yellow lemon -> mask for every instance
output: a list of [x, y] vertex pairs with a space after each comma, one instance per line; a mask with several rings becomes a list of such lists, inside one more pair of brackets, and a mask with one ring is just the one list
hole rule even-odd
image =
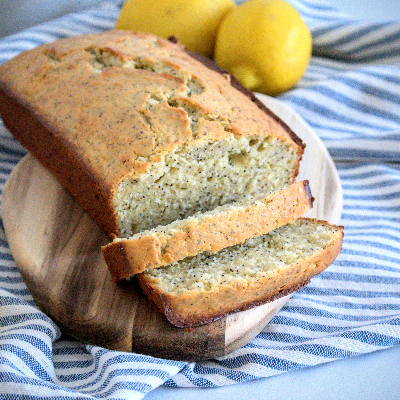
[[295, 8], [283, 0], [247, 0], [229, 13], [222, 22], [217, 34], [215, 57], [217, 64], [232, 74], [248, 89], [273, 96], [280, 94], [295, 85], [305, 72], [311, 56], [312, 46], [312, 36], [307, 26]]
[[124, 29], [151, 33], [166, 38], [173, 35], [189, 50], [211, 57], [214, 49], [217, 30], [224, 16], [235, 7], [235, 3], [231, 0], [127, 0], [124, 4], [120, 12], [116, 25], [116, 29]]

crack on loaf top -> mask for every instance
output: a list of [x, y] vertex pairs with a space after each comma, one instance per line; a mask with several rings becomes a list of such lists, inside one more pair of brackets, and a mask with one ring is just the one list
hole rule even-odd
[[188, 72], [173, 66], [170, 62], [159, 60], [155, 61], [147, 59], [143, 57], [133, 58], [121, 58], [114, 54], [109, 50], [100, 48], [90, 47], [86, 49], [91, 55], [90, 62], [95, 72], [102, 72], [103, 69], [108, 67], [129, 68], [148, 71], [160, 74], [167, 74], [182, 80], [187, 89], [187, 96], [198, 95], [202, 94], [204, 92], [205, 88], [201, 81]]
[[[224, 131], [231, 134], [233, 132], [230, 123], [229, 119], [223, 117], [217, 114], [213, 114], [206, 112], [196, 105], [190, 103], [183, 98], [173, 96], [169, 93], [159, 93], [155, 94], [150, 94], [147, 101], [146, 107], [148, 110], [153, 112], [159, 104], [164, 102], [168, 104], [169, 107], [182, 110], [185, 112], [186, 116], [189, 121], [193, 139], [197, 138], [199, 134], [201, 126], [206, 121], [219, 124]], [[145, 116], [145, 112], [141, 110], [141, 114], [146, 120], [146, 122], [150, 124], [149, 117]]]
[[212, 122], [216, 122], [220, 124], [225, 132], [232, 133], [232, 131], [229, 120], [217, 114], [213, 114], [205, 112], [200, 108], [194, 105], [187, 102], [183, 99], [171, 99], [168, 103], [171, 107], [180, 108], [184, 110], [190, 122], [190, 130], [191, 128], [193, 138], [197, 138], [201, 124], [205, 121]]
[[46, 56], [52, 61], [56, 62], [60, 62], [61, 60], [61, 58], [59, 54], [53, 49], [48, 49], [44, 51], [45, 56]]

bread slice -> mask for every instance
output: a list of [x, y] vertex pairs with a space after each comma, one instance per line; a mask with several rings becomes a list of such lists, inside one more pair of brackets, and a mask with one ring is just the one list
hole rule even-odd
[[54, 174], [110, 237], [129, 237], [138, 232], [175, 221], [246, 197], [281, 189], [294, 182], [304, 148], [302, 141], [275, 115], [227, 74], [223, 73], [208, 60], [206, 65], [197, 57], [186, 52], [180, 45], [149, 34], [114, 30], [65, 38], [24, 52], [0, 66], [0, 114], [6, 126], [31, 153]]
[[150, 270], [137, 275], [142, 290], [167, 318], [176, 327], [193, 327], [211, 322], [225, 315], [250, 308], [276, 299], [299, 289], [308, 283], [311, 277], [321, 272], [333, 262], [341, 248], [344, 227], [332, 225], [322, 221], [301, 218], [264, 235], [249, 239], [245, 242], [222, 250], [215, 254], [205, 253], [176, 262], [167, 267]]
[[166, 226], [160, 226], [152, 230], [139, 233], [127, 239], [116, 238], [109, 244], [102, 247], [103, 255], [115, 282], [130, 277], [147, 269], [157, 268], [205, 251], [216, 252], [226, 247], [238, 244], [252, 237], [267, 233], [300, 217], [311, 208], [313, 201], [308, 181], [303, 181], [292, 185], [286, 189], [218, 207], [214, 210], [182, 220], [176, 221]]

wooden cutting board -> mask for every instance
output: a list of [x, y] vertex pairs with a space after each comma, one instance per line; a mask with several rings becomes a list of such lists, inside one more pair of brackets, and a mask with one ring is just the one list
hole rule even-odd
[[[288, 296], [271, 303], [225, 317], [213, 323], [189, 330], [174, 327], [154, 307], [141, 292], [135, 281], [113, 284], [99, 248], [110, 240], [106, 236], [70, 195], [38, 161], [28, 154], [15, 168], [6, 183], [2, 198], [2, 218], [9, 244], [16, 263], [34, 299], [41, 310], [53, 319], [63, 332], [85, 342], [116, 350], [141, 353], [158, 357], [183, 360], [201, 360], [225, 355], [249, 342], [259, 333], [288, 300]], [[313, 166], [318, 159], [318, 169], [307, 167], [310, 162], [303, 162], [303, 172], [299, 175], [308, 175], [313, 193], [317, 199], [314, 208], [309, 216], [335, 221], [341, 210], [341, 194], [333, 165], [317, 142], [314, 152]], [[303, 138], [311, 133], [303, 126]], [[328, 187], [323, 183], [329, 181]]]

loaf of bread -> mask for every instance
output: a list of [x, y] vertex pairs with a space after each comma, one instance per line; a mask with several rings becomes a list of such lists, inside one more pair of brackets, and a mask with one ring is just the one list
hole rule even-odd
[[0, 115], [5, 125], [24, 146], [63, 184], [113, 241], [102, 249], [113, 278], [117, 281], [135, 275], [143, 290], [174, 326], [191, 327], [214, 321], [222, 316], [270, 301], [299, 289], [334, 260], [341, 248], [342, 228], [320, 221], [298, 218], [313, 205], [307, 182], [294, 183], [305, 146], [292, 130], [233, 78], [210, 61], [186, 51], [177, 43], [142, 33], [113, 30], [100, 33], [70, 37], [24, 52], [0, 66]]
[[214, 253], [226, 247], [241, 243], [247, 239], [267, 233], [300, 217], [312, 207], [312, 198], [308, 180], [294, 184], [285, 189], [217, 207], [216, 209], [181, 220], [177, 220], [166, 226], [160, 226], [151, 230], [141, 232], [128, 239], [115, 238], [112, 243], [102, 247], [103, 254], [112, 276], [116, 282], [148, 269], [160, 267], [205, 251]]
[[341, 248], [344, 227], [331, 225], [325, 222], [307, 219], [299, 219], [267, 234], [249, 239], [243, 243], [222, 250], [215, 254], [205, 253], [173, 263], [167, 267], [149, 270], [137, 275], [140, 285], [145, 293], [173, 325], [180, 327], [193, 327], [211, 322], [225, 315], [250, 308], [276, 299], [299, 289], [308, 283], [311, 278], [322, 271], [333, 262]]
[[304, 148], [302, 141], [277, 117], [227, 74], [223, 73], [209, 61], [205, 63], [197, 56], [188, 53], [179, 44], [147, 34], [115, 30], [67, 38], [24, 52], [0, 66], [0, 114], [6, 126], [27, 149], [54, 174], [110, 237], [125, 237], [239, 200], [243, 198], [282, 189], [294, 182]]

